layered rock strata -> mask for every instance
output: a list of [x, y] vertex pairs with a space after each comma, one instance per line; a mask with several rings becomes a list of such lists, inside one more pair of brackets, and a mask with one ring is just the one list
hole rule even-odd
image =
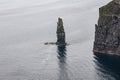
[[93, 52], [108, 54], [116, 55], [120, 55], [120, 0], [114, 0], [112, 1], [106, 5], [100, 8], [99, 11], [99, 17], [98, 24], [95, 25], [95, 38]]

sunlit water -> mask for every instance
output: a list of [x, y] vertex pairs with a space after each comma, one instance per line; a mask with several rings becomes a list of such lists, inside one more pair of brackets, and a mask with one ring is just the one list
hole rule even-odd
[[[116, 62], [112, 62], [105, 60], [100, 60], [105, 57], [103, 55], [102, 58], [101, 58], [94, 56], [92, 52], [94, 37], [94, 24], [97, 23], [99, 12], [98, 13], [99, 8], [109, 2], [111, 0], [55, 0], [0, 0], [0, 80], [120, 80], [120, 73], [118, 65], [112, 64]], [[66, 46], [44, 45], [45, 42], [55, 42], [56, 40], [56, 29], [57, 23], [56, 25], [57, 19], [58, 17], [62, 17], [64, 22], [65, 32], [66, 30], [66, 37], [67, 41], [70, 45]]]

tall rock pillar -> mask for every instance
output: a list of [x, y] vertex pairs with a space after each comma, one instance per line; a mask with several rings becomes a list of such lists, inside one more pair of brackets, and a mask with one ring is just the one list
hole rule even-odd
[[65, 39], [65, 35], [63, 23], [62, 18], [58, 18], [57, 27], [57, 32], [56, 30], [57, 38], [57, 43], [60, 44], [65, 44], [66, 43]]

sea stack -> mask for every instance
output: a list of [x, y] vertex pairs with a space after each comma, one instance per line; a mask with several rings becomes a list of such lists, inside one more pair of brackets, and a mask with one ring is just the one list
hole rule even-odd
[[58, 18], [57, 27], [57, 31], [56, 32], [57, 36], [57, 40], [56, 44], [66, 44], [65, 35], [65, 33], [63, 23], [62, 18]]
[[56, 30], [57, 37], [57, 41], [55, 42], [47, 42], [43, 44], [48, 45], [51, 44], [49, 45], [54, 45], [63, 46], [68, 45], [66, 42], [65, 33], [63, 23], [62, 18], [58, 18], [57, 27], [57, 32]]
[[99, 11], [99, 17], [98, 24], [95, 25], [95, 38], [93, 52], [97, 54], [103, 53], [104, 54], [116, 55], [120, 56], [120, 0], [114, 0], [112, 1], [106, 5], [100, 8]]

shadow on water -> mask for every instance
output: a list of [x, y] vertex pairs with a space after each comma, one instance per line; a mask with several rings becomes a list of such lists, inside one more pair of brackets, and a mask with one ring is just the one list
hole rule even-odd
[[59, 69], [58, 80], [69, 80], [67, 70], [66, 58], [67, 59], [66, 57], [67, 53], [66, 55], [67, 49], [66, 51], [66, 46], [59, 46], [57, 47], [58, 59], [58, 63]]
[[95, 59], [95, 61], [94, 61], [96, 65], [96, 71], [98, 78], [98, 80], [120, 80], [120, 57], [116, 56], [108, 55], [97, 53], [96, 53], [94, 57]]

